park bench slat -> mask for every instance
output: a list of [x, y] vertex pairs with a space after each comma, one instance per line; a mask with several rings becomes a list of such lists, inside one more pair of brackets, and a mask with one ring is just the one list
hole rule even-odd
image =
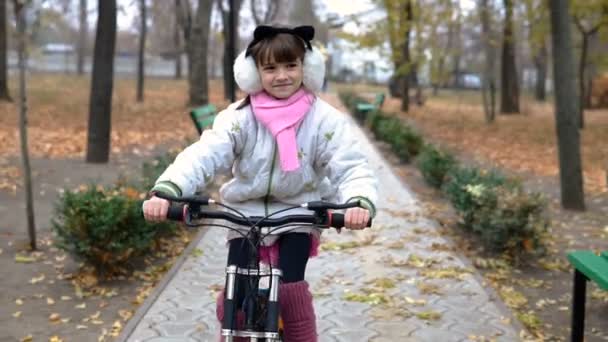
[[385, 98], [385, 94], [383, 93], [377, 93], [375, 99], [373, 103], [357, 103], [356, 107], [358, 111], [362, 112], [366, 112], [378, 110], [382, 107]]
[[607, 257], [608, 252], [604, 252], [602, 258], [591, 251], [575, 251], [568, 254], [568, 258], [573, 266], [588, 278], [596, 283], [601, 288], [608, 291], [608, 255]]
[[214, 122], [217, 111], [216, 107], [212, 104], [208, 104], [194, 109], [189, 113], [197, 129], [199, 134], [202, 134], [202, 131], [207, 127], [211, 126]]

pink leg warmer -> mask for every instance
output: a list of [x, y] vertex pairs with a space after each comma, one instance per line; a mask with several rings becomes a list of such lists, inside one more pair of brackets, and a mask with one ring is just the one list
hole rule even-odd
[[313, 298], [308, 288], [308, 283], [305, 281], [281, 284], [279, 290], [279, 303], [281, 315], [284, 326], [284, 340], [288, 342], [317, 342], [316, 324], [316, 320], [313, 303]]

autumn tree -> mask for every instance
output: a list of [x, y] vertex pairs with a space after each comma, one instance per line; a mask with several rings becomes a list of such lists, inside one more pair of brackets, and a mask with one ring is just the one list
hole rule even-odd
[[495, 71], [495, 63], [496, 49], [494, 35], [491, 28], [493, 27], [492, 15], [492, 11], [488, 0], [479, 0], [478, 3], [480, 17], [484, 57], [484, 67], [482, 75], [482, 95], [485, 119], [487, 123], [492, 123], [495, 119], [496, 88]]
[[208, 82], [207, 69], [208, 43], [210, 27], [210, 18], [213, 0], [199, 0], [195, 17], [192, 19], [192, 9], [189, 1], [184, 0], [176, 1], [177, 11], [179, 15], [179, 24], [182, 29], [188, 65], [189, 104], [193, 106], [208, 104]]
[[264, 1], [256, 0], [250, 0], [250, 8], [254, 21], [256, 25], [267, 24], [272, 24], [277, 17], [278, 13], [280, 13], [280, 9], [282, 2], [278, 0], [268, 0]]
[[[241, 8], [242, 0], [232, 0], [226, 1], [230, 4], [224, 4], [224, 0], [218, 0], [217, 5], [222, 18], [224, 45], [223, 65], [224, 89], [224, 95], [226, 99], [232, 99], [235, 90], [233, 69], [234, 55], [234, 51], [230, 51], [230, 47], [233, 46], [238, 50], [238, 34], [237, 34], [239, 26], [239, 15]], [[230, 19], [231, 10], [233, 15], [234, 21], [231, 26]], [[235, 41], [231, 44], [230, 37], [235, 37]]]
[[512, 0], [503, 0], [505, 15], [503, 27], [502, 62], [501, 71], [501, 113], [506, 114], [519, 113], [519, 89], [516, 63], [515, 58], [515, 36], [513, 26], [513, 5]]
[[549, 59], [547, 41], [549, 34], [549, 24], [547, 2], [544, 0], [523, 0], [525, 19], [527, 24], [528, 32], [528, 41], [531, 52], [533, 63], [536, 71], [535, 88], [534, 92], [536, 100], [541, 101], [546, 101], [546, 84]]
[[139, 0], [140, 14], [140, 32], [138, 53], [137, 74], [137, 91], [136, 98], [137, 102], [143, 102], [144, 94], [144, 83], [145, 61], [145, 52], [147, 29], [147, 6], [145, 0]]
[[558, 146], [562, 207], [566, 209], [581, 210], [585, 209], [583, 182], [580, 149], [580, 137], [577, 116], [579, 110], [575, 79], [575, 70], [570, 28], [571, 19], [567, 0], [550, 0], [549, 5], [551, 25], [552, 48], [554, 76], [556, 128]]
[[113, 73], [114, 67], [114, 56], [116, 36], [116, 27], [117, 13], [116, 0], [98, 0], [98, 17], [94, 51], [89, 113], [88, 132], [88, 139], [86, 161], [94, 163], [108, 163], [110, 148], [111, 116], [112, 93], [114, 77]]
[[0, 1], [0, 100], [11, 101], [8, 88], [8, 82], [7, 43], [7, 38], [6, 5], [6, 1]]
[[17, 25], [17, 44], [19, 72], [19, 101], [18, 105], [20, 114], [19, 125], [21, 153], [22, 159], [22, 172], [24, 181], [26, 200], [26, 212], [28, 228], [28, 234], [30, 242], [30, 248], [36, 251], [36, 234], [34, 209], [31, 170], [28, 144], [27, 117], [28, 113], [27, 108], [27, 97], [26, 70], [27, 60], [26, 41], [27, 37], [26, 32], [26, 18], [25, 11], [28, 2], [21, 0], [13, 0], [14, 9]]
[[77, 50], [77, 73], [80, 75], [84, 74], [84, 68], [88, 37], [88, 24], [87, 20], [88, 14], [88, 4], [87, 0], [79, 0], [79, 30]]
[[572, 2], [570, 5], [572, 9], [572, 18], [580, 34], [581, 40], [581, 54], [579, 60], [578, 74], [579, 90], [579, 127], [584, 128], [584, 108], [591, 108], [591, 93], [593, 78], [591, 72], [589, 54], [590, 41], [595, 38], [602, 27], [608, 23], [608, 3], [604, 0], [588, 0], [583, 2]]

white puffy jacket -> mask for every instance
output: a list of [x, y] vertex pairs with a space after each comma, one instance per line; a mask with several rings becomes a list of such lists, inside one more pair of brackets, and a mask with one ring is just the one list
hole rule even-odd
[[[357, 198], [363, 198], [363, 203], [375, 213], [374, 205], [377, 197], [377, 182], [372, 170], [351, 131], [351, 121], [342, 113], [318, 97], [297, 130], [297, 143], [300, 168], [292, 172], [283, 172], [280, 167], [276, 140], [264, 126], [254, 118], [250, 105], [237, 110], [239, 102], [233, 104], [218, 114], [212, 129], [204, 131], [199, 141], [186, 148], [157, 180], [157, 184], [169, 181], [178, 187], [184, 196], [203, 191], [218, 173], [230, 173], [234, 177], [220, 187], [220, 201], [238, 209], [247, 215], [264, 215], [288, 206], [323, 199], [339, 202], [344, 202]], [[305, 208], [299, 208], [284, 214], [310, 213]]]

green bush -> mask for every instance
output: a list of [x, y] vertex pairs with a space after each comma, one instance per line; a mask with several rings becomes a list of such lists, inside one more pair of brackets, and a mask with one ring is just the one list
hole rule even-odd
[[480, 208], [478, 202], [474, 200], [474, 196], [482, 189], [491, 188], [504, 184], [507, 181], [505, 177], [495, 171], [483, 172], [476, 168], [472, 167], [458, 167], [450, 170], [447, 175], [446, 180], [444, 183], [443, 190], [454, 207], [460, 214], [463, 220], [465, 228], [471, 228], [474, 213]]
[[514, 186], [502, 185], [494, 188], [487, 188], [473, 198], [479, 206], [478, 210], [474, 213], [472, 223], [472, 230], [479, 235], [483, 244], [488, 250], [496, 252], [505, 252], [511, 256], [517, 257], [528, 252], [537, 252], [542, 251], [541, 238], [547, 231], [548, 221], [544, 214], [546, 203], [539, 193], [527, 194], [520, 185]]
[[149, 250], [157, 234], [174, 230], [176, 225], [170, 223], [154, 224], [146, 222], [143, 217], [142, 208], [142, 194], [135, 188], [117, 188], [105, 189], [100, 186], [91, 185], [75, 191], [66, 191], [61, 197], [55, 208], [55, 217], [52, 221], [52, 228], [56, 236], [56, 242], [57, 246], [94, 267], [100, 276], [112, 275], [124, 269], [133, 257], [143, 254]]
[[423, 141], [422, 137], [407, 125], [402, 123], [398, 118], [392, 117], [382, 117], [375, 120], [372, 125], [375, 129], [374, 133], [375, 133], [377, 139], [384, 141], [390, 144], [392, 149], [400, 158], [403, 162], [409, 162], [411, 158], [417, 155], [423, 146]]
[[516, 257], [527, 252], [538, 252], [542, 250], [541, 239], [545, 233], [548, 222], [544, 215], [546, 203], [539, 193], [529, 194], [524, 191], [522, 186], [519, 182], [507, 178], [496, 172], [483, 172], [475, 168], [455, 168], [448, 172], [447, 180], [443, 187], [444, 191], [462, 218], [463, 227], [478, 235], [485, 248], [495, 252], [504, 252], [512, 256]]
[[425, 145], [421, 152], [417, 158], [417, 164], [426, 182], [436, 188], [441, 188], [442, 185], [447, 174], [456, 164], [455, 158], [449, 153], [438, 149], [431, 145]]

